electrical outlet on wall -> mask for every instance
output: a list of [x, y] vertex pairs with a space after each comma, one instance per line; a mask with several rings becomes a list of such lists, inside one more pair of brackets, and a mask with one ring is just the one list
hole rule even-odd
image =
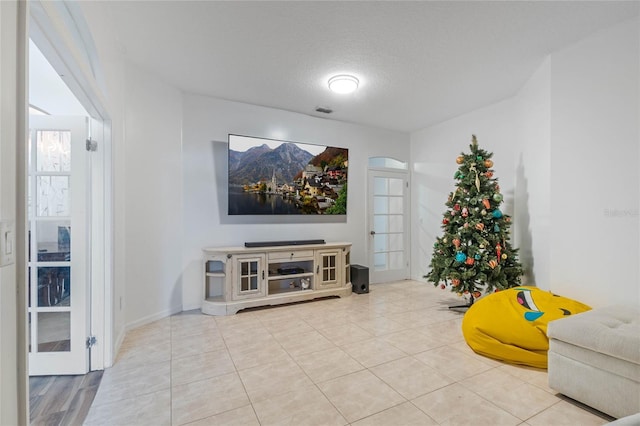
[[10, 265], [15, 262], [15, 221], [0, 221], [0, 267]]

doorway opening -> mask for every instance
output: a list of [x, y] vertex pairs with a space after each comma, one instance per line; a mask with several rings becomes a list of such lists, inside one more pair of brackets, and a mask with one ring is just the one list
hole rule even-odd
[[[50, 2], [36, 0], [29, 2], [29, 130], [24, 159], [27, 169], [24, 192], [28, 208], [24, 218], [28, 251], [27, 291], [28, 295], [28, 369], [30, 393], [32, 403], [31, 418], [47, 419], [47, 413], [42, 412], [42, 399], [47, 397], [40, 388], [43, 383], [57, 383], [52, 388], [59, 388], [58, 383], [71, 381], [91, 384], [95, 393], [103, 369], [112, 363], [111, 311], [111, 237], [112, 209], [110, 180], [111, 160], [110, 122], [103, 99], [100, 68], [95, 47], [79, 5], [68, 1]], [[84, 375], [95, 369], [97, 374]], [[40, 400], [34, 402], [35, 393]]]

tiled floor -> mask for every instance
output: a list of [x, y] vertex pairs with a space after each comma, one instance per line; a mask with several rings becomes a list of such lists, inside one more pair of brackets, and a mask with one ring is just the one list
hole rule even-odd
[[423, 283], [404, 281], [395, 283], [372, 285], [369, 293], [348, 297], [246, 312], [227, 317], [212, 317], [190, 312], [170, 317], [137, 329], [128, 334], [113, 367], [106, 370], [85, 424], [132, 425], [366, 425], [603, 425], [612, 419], [558, 395], [547, 386], [547, 371], [504, 364], [475, 354], [467, 346], [461, 333], [462, 313], [447, 308], [461, 302], [456, 296]]

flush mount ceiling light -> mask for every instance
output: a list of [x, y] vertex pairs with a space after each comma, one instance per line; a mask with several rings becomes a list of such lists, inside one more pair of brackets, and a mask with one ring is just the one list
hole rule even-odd
[[328, 86], [333, 92], [341, 94], [346, 94], [350, 93], [354, 91], [358, 88], [359, 81], [356, 77], [349, 75], [337, 75], [330, 78], [328, 82]]

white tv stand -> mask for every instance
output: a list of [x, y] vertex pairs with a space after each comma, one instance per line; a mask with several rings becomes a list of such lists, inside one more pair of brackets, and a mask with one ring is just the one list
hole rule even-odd
[[204, 278], [202, 312], [211, 315], [232, 315], [243, 309], [252, 307], [281, 304], [332, 296], [345, 297], [351, 295], [350, 262], [351, 243], [340, 243], [258, 247], [228, 247], [203, 249]]

